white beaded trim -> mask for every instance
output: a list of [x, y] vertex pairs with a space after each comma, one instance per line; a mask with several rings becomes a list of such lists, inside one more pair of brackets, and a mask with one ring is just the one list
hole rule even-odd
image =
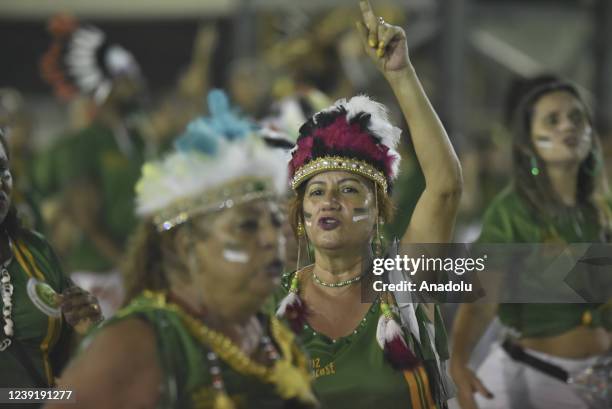
[[276, 196], [271, 180], [248, 177], [238, 179], [232, 182], [210, 190], [199, 195], [197, 197], [185, 199], [159, 211], [153, 218], [153, 222], [156, 226], [158, 231], [163, 232], [171, 229], [185, 222], [196, 215], [230, 208], [237, 205], [260, 199], [265, 199], [272, 198]]
[[[11, 282], [11, 278], [8, 270], [8, 266], [13, 258], [11, 256], [2, 266], [0, 273], [0, 291], [3, 303], [2, 313], [4, 322], [3, 330], [6, 337], [0, 343], [0, 351], [6, 350], [11, 344], [11, 338], [14, 334], [14, 323], [11, 317], [12, 311], [12, 297], [14, 288]], [[9, 239], [9, 245], [12, 251], [12, 245]]]

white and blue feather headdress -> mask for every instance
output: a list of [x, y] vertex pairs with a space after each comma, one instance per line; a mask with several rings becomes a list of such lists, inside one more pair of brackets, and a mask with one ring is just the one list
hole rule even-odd
[[256, 199], [273, 197], [282, 194], [287, 188], [286, 156], [282, 151], [268, 147], [259, 134], [259, 128], [254, 122], [242, 117], [230, 107], [229, 101], [224, 91], [214, 90], [208, 94], [209, 117], [202, 116], [189, 123], [185, 131], [175, 142], [175, 150], [162, 160], [147, 163], [143, 166], [141, 178], [136, 187], [137, 215], [152, 218], [159, 231], [168, 230], [186, 221], [194, 215], [227, 208]]

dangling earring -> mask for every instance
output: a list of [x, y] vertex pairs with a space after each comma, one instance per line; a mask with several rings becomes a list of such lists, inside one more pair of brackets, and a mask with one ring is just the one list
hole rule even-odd
[[376, 336], [377, 342], [383, 351], [384, 355], [395, 369], [406, 370], [412, 370], [420, 365], [420, 361], [404, 338], [404, 333], [399, 323], [396, 321], [395, 314], [391, 306], [392, 296], [388, 293], [384, 293], [381, 297], [380, 307], [381, 313], [377, 327]]
[[374, 255], [378, 258], [382, 256], [383, 250], [383, 236], [381, 230], [382, 218], [379, 216], [378, 201], [377, 186], [374, 182], [375, 205], [376, 219], [376, 232], [375, 237], [373, 241], [373, 249]]
[[376, 235], [373, 241], [373, 251], [375, 256], [379, 258], [380, 257], [382, 257], [383, 253], [383, 244], [384, 236], [381, 231], [382, 227], [384, 224], [381, 217], [377, 219], [376, 228]]
[[287, 294], [280, 303], [275, 315], [278, 317], [286, 318], [289, 322], [291, 328], [296, 334], [301, 332], [306, 321], [306, 308], [299, 296], [299, 281], [302, 238], [306, 236], [304, 227], [301, 220], [297, 224], [296, 232], [298, 239], [298, 252], [296, 264], [296, 270], [292, 277], [289, 289]]
[[296, 266], [296, 271], [298, 271], [300, 266], [301, 251], [302, 243], [302, 239], [305, 235], [305, 231], [304, 226], [301, 220], [298, 223], [296, 230], [298, 241], [297, 245], [298, 249], [297, 259]]
[[540, 173], [540, 169], [539, 169], [536, 157], [533, 154], [530, 158], [531, 170], [531, 174], [534, 176], [538, 176]]

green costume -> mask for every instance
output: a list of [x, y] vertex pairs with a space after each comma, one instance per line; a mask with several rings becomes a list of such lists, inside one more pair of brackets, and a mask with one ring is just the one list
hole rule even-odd
[[[485, 214], [482, 233], [479, 239], [480, 243], [546, 243], [561, 242], [568, 243], [591, 242], [600, 242], [602, 233], [594, 210], [586, 208], [581, 210], [582, 217], [572, 214], [566, 217], [556, 218], [554, 224], [539, 219], [532, 213], [511, 185], [496, 197]], [[498, 311], [500, 320], [503, 324], [516, 330], [524, 337], [545, 337], [559, 335], [581, 325], [599, 326], [612, 321], [610, 304], [593, 303], [573, 304], [520, 304], [500, 304]]]
[[[152, 327], [157, 337], [158, 361], [163, 374], [163, 390], [157, 408], [214, 408], [215, 392], [208, 353], [215, 350], [214, 346], [207, 345], [196, 339], [172, 304], [166, 303], [164, 294], [145, 291], [94, 332], [92, 337], [101, 329], [127, 319], [142, 319]], [[288, 401], [280, 397], [273, 384], [265, 382], [259, 378], [241, 373], [234, 366], [223, 361], [221, 354], [218, 354], [223, 382], [226, 390], [237, 409], [242, 408], [307, 408], [292, 400]], [[295, 345], [293, 334], [276, 320], [262, 320], [266, 330], [282, 355], [291, 360], [292, 364], [306, 371], [306, 361]]]
[[[98, 123], [93, 123], [88, 127], [61, 140], [37, 160], [35, 179], [38, 187], [47, 197], [64, 190], [82, 181], [94, 186], [99, 191], [98, 217], [95, 223], [115, 244], [117, 248], [122, 249], [136, 224], [134, 213], [134, 186], [140, 174], [140, 170], [144, 160], [144, 145], [142, 139], [135, 137], [127, 137], [123, 139], [115, 135], [111, 129]], [[68, 270], [105, 271], [116, 267], [117, 260], [109, 260], [97, 249], [90, 237], [82, 233], [74, 241], [66, 254], [61, 254]], [[119, 139], [125, 147], [121, 150]]]
[[32, 230], [43, 231], [44, 225], [42, 215], [39, 208], [40, 202], [40, 192], [34, 188], [32, 180], [32, 173], [36, 162], [30, 154], [24, 153], [23, 157], [16, 157], [14, 152], [11, 161], [11, 170], [14, 182], [12, 195], [11, 199], [12, 203], [17, 209], [22, 226]]
[[[71, 284], [68, 278], [63, 274], [58, 261], [49, 245], [40, 234], [29, 231], [22, 231], [13, 241], [13, 257], [8, 267], [13, 287], [11, 316], [15, 327], [11, 345], [4, 351], [0, 352], [0, 387], [42, 387], [54, 384], [54, 379], [59, 373], [67, 359], [72, 330], [61, 318], [48, 317], [36, 308], [29, 298], [26, 289], [28, 280], [32, 277], [49, 284], [59, 294]], [[15, 351], [17, 341], [21, 346], [38, 376], [33, 375], [22, 361], [22, 357]], [[0, 306], [4, 304], [0, 298]], [[37, 384], [44, 382], [44, 385]]]
[[[402, 409], [433, 408], [440, 407], [435, 398], [438, 381], [432, 382], [437, 376], [436, 353], [443, 360], [448, 359], [447, 343], [440, 313], [436, 308], [436, 331], [439, 335], [434, 343], [436, 351], [433, 351], [427, 328], [431, 323], [422, 308], [417, 308], [416, 315], [419, 323], [421, 339], [415, 342], [414, 336], [404, 337], [424, 365], [410, 371], [395, 370], [389, 363], [378, 343], [376, 337], [378, 322], [381, 312], [381, 302], [377, 299], [352, 334], [335, 340], [316, 332], [307, 323], [298, 335], [311, 360], [312, 374], [315, 379], [313, 386], [323, 408], [344, 409], [370, 409], [376, 407], [388, 409]], [[270, 301], [269, 308], [275, 310], [281, 300], [288, 294], [294, 273], [283, 274], [281, 288]]]

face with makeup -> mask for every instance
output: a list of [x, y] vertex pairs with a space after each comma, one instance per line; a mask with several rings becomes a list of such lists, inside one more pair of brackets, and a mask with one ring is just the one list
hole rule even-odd
[[194, 218], [190, 226], [186, 226], [185, 233], [182, 238], [177, 238], [179, 248], [184, 245], [188, 250], [183, 250], [188, 260], [188, 267], [192, 285], [205, 305], [222, 308], [224, 317], [237, 320], [249, 317], [258, 310], [279, 282], [284, 256], [284, 237], [281, 230], [281, 215], [276, 204], [266, 200], [258, 200], [235, 206], [229, 209]]
[[0, 143], [0, 223], [4, 222], [9, 211], [11, 203], [11, 196], [13, 184], [12, 176], [9, 167], [9, 161], [4, 142]]
[[592, 145], [592, 130], [584, 107], [580, 100], [567, 91], [555, 91], [540, 97], [534, 105], [531, 128], [531, 140], [537, 154], [547, 165], [580, 163], [587, 157]]
[[305, 229], [307, 236], [315, 248], [323, 250], [338, 250], [347, 249], [361, 251], [364, 245], [369, 243], [373, 234], [376, 218], [376, 208], [373, 182], [353, 173], [342, 171], [328, 171], [317, 174], [307, 181], [303, 202], [303, 209]]

